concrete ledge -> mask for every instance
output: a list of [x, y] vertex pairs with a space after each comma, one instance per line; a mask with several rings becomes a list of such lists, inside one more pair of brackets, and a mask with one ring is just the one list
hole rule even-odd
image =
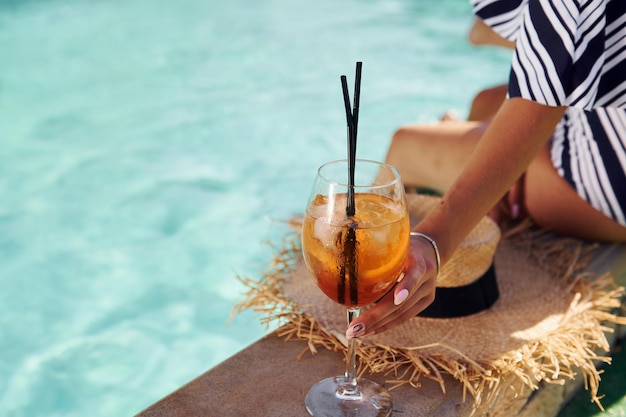
[[[204, 417], [208, 416], [231, 417], [308, 417], [304, 404], [305, 394], [313, 384], [326, 377], [343, 374], [344, 369], [343, 353], [321, 350], [315, 355], [305, 353], [299, 361], [298, 356], [309, 349], [304, 341], [285, 341], [274, 334], [270, 334], [139, 413], [136, 417]], [[393, 390], [394, 408], [392, 416], [449, 417], [469, 417], [473, 408], [470, 396], [464, 403], [460, 384], [448, 376], [445, 383], [446, 393], [442, 392], [439, 384], [424, 378], [419, 389], [408, 386], [403, 386]], [[497, 402], [488, 410], [481, 410], [474, 415], [494, 417], [553, 417], [557, 415], [561, 407], [583, 385], [581, 380], [573, 380], [563, 386], [546, 384], [534, 392], [517, 393], [512, 390], [504, 390]], [[599, 273], [610, 271], [620, 285], [626, 285], [626, 245], [603, 245], [597, 249], [590, 263], [593, 270]], [[616, 334], [610, 338], [612, 346], [624, 329], [616, 329]], [[366, 376], [384, 385], [384, 376]]]
[[[343, 374], [344, 369], [343, 353], [321, 350], [315, 356], [307, 353], [298, 361], [297, 356], [309, 347], [302, 341], [285, 341], [272, 334], [255, 343], [138, 414], [141, 417], [193, 417], [197, 416], [244, 417], [270, 416], [275, 417], [304, 417], [309, 415], [304, 406], [304, 399], [308, 390], [313, 384], [326, 377]], [[438, 384], [425, 379], [421, 388], [401, 387], [391, 391], [394, 398], [394, 416], [453, 416], [466, 415], [471, 404], [462, 402], [460, 386], [451, 379], [446, 382], [448, 394], [443, 394]], [[384, 385], [384, 377], [369, 378]]]

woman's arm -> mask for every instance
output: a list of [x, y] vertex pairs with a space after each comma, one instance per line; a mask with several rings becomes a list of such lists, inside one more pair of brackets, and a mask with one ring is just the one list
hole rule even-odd
[[566, 107], [551, 107], [520, 98], [512, 98], [505, 101], [481, 139], [467, 165], [457, 180], [443, 197], [439, 206], [417, 226], [416, 230], [429, 235], [435, 239], [440, 247], [442, 262], [446, 261], [466, 236], [481, 219], [502, 197], [523, 173], [542, 147], [547, 142], [564, 113]]
[[[565, 107], [550, 107], [520, 98], [506, 100], [483, 135], [462, 173], [443, 197], [439, 205], [422, 221], [415, 227], [415, 231], [423, 233], [434, 239], [439, 249], [442, 263], [447, 261], [466, 236], [502, 197], [522, 174], [550, 137], [565, 111]], [[396, 285], [394, 292], [385, 296], [381, 302], [354, 321], [347, 330], [347, 337], [358, 337], [383, 331], [415, 316], [433, 301], [436, 258], [432, 248], [425, 239], [412, 240], [412, 252], [404, 279]]]

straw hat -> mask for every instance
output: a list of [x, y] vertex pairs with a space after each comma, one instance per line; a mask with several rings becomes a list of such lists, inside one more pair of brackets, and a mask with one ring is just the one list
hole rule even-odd
[[[493, 261], [496, 248], [500, 238], [500, 228], [488, 217], [484, 217], [474, 229], [469, 233], [456, 251], [442, 267], [437, 279], [437, 287], [447, 288], [464, 286], [470, 284], [487, 272]], [[411, 227], [423, 219], [440, 201], [439, 197], [411, 194], [406, 197], [411, 220]]]
[[[491, 307], [497, 300], [499, 295], [493, 262], [496, 248], [500, 238], [500, 230], [496, 223], [488, 217], [484, 217], [466, 237], [459, 247], [450, 258], [442, 267], [437, 279], [437, 288], [434, 302], [424, 311], [420, 315], [424, 317], [431, 317], [444, 318], [464, 316], [477, 313]], [[440, 201], [439, 197], [412, 194], [407, 196], [407, 204], [411, 221], [411, 227], [423, 219]]]
[[[612, 277], [605, 275], [588, 279], [592, 273], [586, 266], [584, 247], [580, 241], [561, 238], [530, 228], [500, 237], [490, 220], [484, 219], [470, 235], [459, 250], [442, 270], [438, 286], [465, 284], [480, 275], [494, 261], [500, 298], [489, 308], [478, 313], [452, 318], [416, 317], [382, 333], [360, 339], [358, 355], [362, 372], [369, 371], [389, 375], [387, 382], [392, 385], [410, 384], [418, 387], [420, 377], [431, 378], [444, 385], [443, 373], [448, 374], [463, 384], [464, 391], [472, 395], [477, 406], [484, 406], [498, 396], [504, 380], [510, 381], [512, 374], [520, 392], [525, 388], [536, 389], [542, 381], [557, 382], [581, 372], [585, 378], [593, 400], [598, 401], [597, 391], [600, 377], [594, 361], [608, 361], [594, 353], [599, 347], [608, 351], [609, 347], [605, 334], [607, 322], [626, 324], [626, 318], [617, 316], [611, 312], [620, 307], [624, 289], [615, 285]], [[287, 338], [305, 339], [313, 353], [320, 347], [337, 350], [345, 348], [345, 308], [333, 302], [320, 291], [305, 266], [300, 251], [299, 236], [285, 237], [283, 248], [261, 281], [239, 277], [249, 288], [246, 298], [235, 308], [240, 311], [251, 307], [264, 314], [262, 321], [279, 323], [278, 335]], [[407, 195], [412, 222], [417, 221], [439, 201], [435, 196]]]

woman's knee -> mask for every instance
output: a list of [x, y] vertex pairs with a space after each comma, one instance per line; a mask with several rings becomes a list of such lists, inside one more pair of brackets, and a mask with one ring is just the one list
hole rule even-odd
[[485, 89], [476, 94], [472, 102], [468, 118], [471, 121], [484, 121], [489, 120], [494, 116], [506, 97], [507, 89], [507, 85], [501, 85], [494, 87]]
[[424, 136], [424, 128], [420, 125], [406, 125], [397, 129], [394, 133], [392, 137], [392, 146], [396, 146], [405, 147], [413, 144], [422, 140]]
[[419, 150], [423, 145], [424, 137], [419, 126], [404, 126], [396, 130], [392, 136], [390, 145], [388, 150], [386, 162], [393, 164], [403, 163], [409, 159], [413, 159], [419, 156]]

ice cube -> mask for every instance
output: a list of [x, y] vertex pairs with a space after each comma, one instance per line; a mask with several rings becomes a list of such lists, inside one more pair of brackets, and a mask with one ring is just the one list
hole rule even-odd
[[334, 244], [336, 237], [338, 231], [336, 227], [330, 224], [325, 217], [315, 219], [313, 233], [313, 237], [321, 242], [327, 247], [330, 243]]

